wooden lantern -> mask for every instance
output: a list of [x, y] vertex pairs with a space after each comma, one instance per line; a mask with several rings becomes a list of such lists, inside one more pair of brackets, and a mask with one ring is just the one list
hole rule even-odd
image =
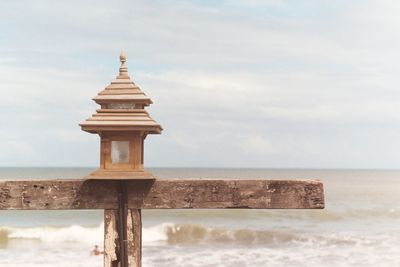
[[162, 130], [161, 126], [149, 116], [148, 112], [144, 108], [152, 103], [151, 99], [145, 95], [141, 89], [130, 79], [127, 68], [125, 64], [126, 60], [125, 54], [121, 52], [120, 59], [121, 65], [119, 69], [119, 74], [114, 81], [98, 94], [93, 100], [102, 107], [96, 113], [80, 124], [82, 130], [92, 133], [99, 134], [101, 140], [100, 151], [100, 168], [86, 177], [90, 179], [152, 179], [155, 177], [150, 173], [145, 171], [143, 163], [144, 151], [144, 140], [148, 134], [160, 134]]

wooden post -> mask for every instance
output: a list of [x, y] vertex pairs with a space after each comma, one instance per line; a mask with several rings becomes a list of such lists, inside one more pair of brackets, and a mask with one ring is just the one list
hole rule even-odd
[[104, 224], [105, 228], [104, 235], [104, 267], [141, 267], [142, 237], [141, 209], [128, 209], [127, 186], [124, 181], [119, 181], [118, 199], [119, 205], [117, 210], [105, 210], [104, 219]]
[[119, 240], [120, 247], [119, 254], [120, 263], [120, 267], [128, 267], [128, 238], [127, 234], [128, 212], [127, 202], [128, 202], [127, 196], [127, 192], [125, 183], [123, 181], [119, 181], [118, 200], [119, 204], [118, 215], [119, 216], [118, 231], [120, 239]]
[[142, 251], [142, 231], [141, 210], [139, 209], [128, 209], [127, 223], [128, 251], [128, 267], [141, 267]]
[[119, 242], [118, 219], [118, 210], [105, 210], [104, 213], [104, 267], [118, 267], [119, 263], [119, 252], [120, 248]]
[[[128, 265], [125, 267], [141, 267], [142, 249], [142, 234], [141, 211], [140, 209], [128, 209], [126, 218], [126, 241], [124, 242], [120, 240], [121, 231], [119, 228], [119, 212], [116, 210], [105, 210], [104, 217], [104, 267], [122, 267], [124, 254], [126, 256]], [[121, 243], [126, 243], [126, 249], [121, 249]]]

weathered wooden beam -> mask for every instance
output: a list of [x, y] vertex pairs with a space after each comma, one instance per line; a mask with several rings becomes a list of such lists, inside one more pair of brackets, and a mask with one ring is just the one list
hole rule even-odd
[[[259, 179], [255, 180], [245, 179], [226, 180], [220, 179], [159, 179], [155, 180], [134, 180], [125, 182], [128, 196], [128, 209], [184, 209], [188, 208], [207, 209], [234, 208], [265, 209], [317, 209], [324, 208], [324, 195], [322, 182], [315, 180], [267, 180]], [[17, 180], [15, 181], [0, 181], [0, 210], [10, 209], [29, 210], [94, 209], [118, 209], [118, 195], [119, 185], [118, 181], [78, 180], [33, 180], [25, 181]]]

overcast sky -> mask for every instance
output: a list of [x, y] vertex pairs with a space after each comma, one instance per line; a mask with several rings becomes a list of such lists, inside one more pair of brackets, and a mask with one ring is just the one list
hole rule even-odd
[[276, 0], [256, 1], [73, 1], [40, 1], [0, 1], [0, 8], [0, 166], [98, 166], [99, 137], [80, 130], [79, 123], [94, 113], [97, 106], [91, 99], [117, 75], [119, 63], [118, 58], [121, 48], [127, 52], [127, 64], [131, 77], [154, 102], [148, 111], [165, 129], [162, 134], [149, 136], [145, 145], [145, 166], [317, 168], [400, 168], [400, 1], [282, 1]]

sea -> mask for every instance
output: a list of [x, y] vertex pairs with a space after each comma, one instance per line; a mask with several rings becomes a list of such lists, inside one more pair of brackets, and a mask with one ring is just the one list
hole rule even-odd
[[[218, 178], [233, 179], [237, 178], [290, 179], [318, 179], [324, 182], [326, 206], [323, 210], [183, 210], [143, 210], [143, 266], [182, 266], [186, 267], [211, 266], [241, 267], [246, 266], [294, 266], [298, 267], [321, 266], [400, 266], [400, 170], [351, 170], [317, 169], [255, 169], [233, 168], [229, 169], [197, 168], [154, 168], [149, 170], [158, 177], [167, 178]], [[87, 267], [102, 266], [103, 260], [101, 256], [91, 256], [90, 252], [96, 244], [103, 249], [103, 212], [98, 210], [73, 211], [0, 211], [0, 267], [22, 266], [27, 267], [45, 266], [70, 267], [83, 266]], [[91, 168], [0, 168], [0, 180], [31, 179], [82, 178], [94, 169]]]

